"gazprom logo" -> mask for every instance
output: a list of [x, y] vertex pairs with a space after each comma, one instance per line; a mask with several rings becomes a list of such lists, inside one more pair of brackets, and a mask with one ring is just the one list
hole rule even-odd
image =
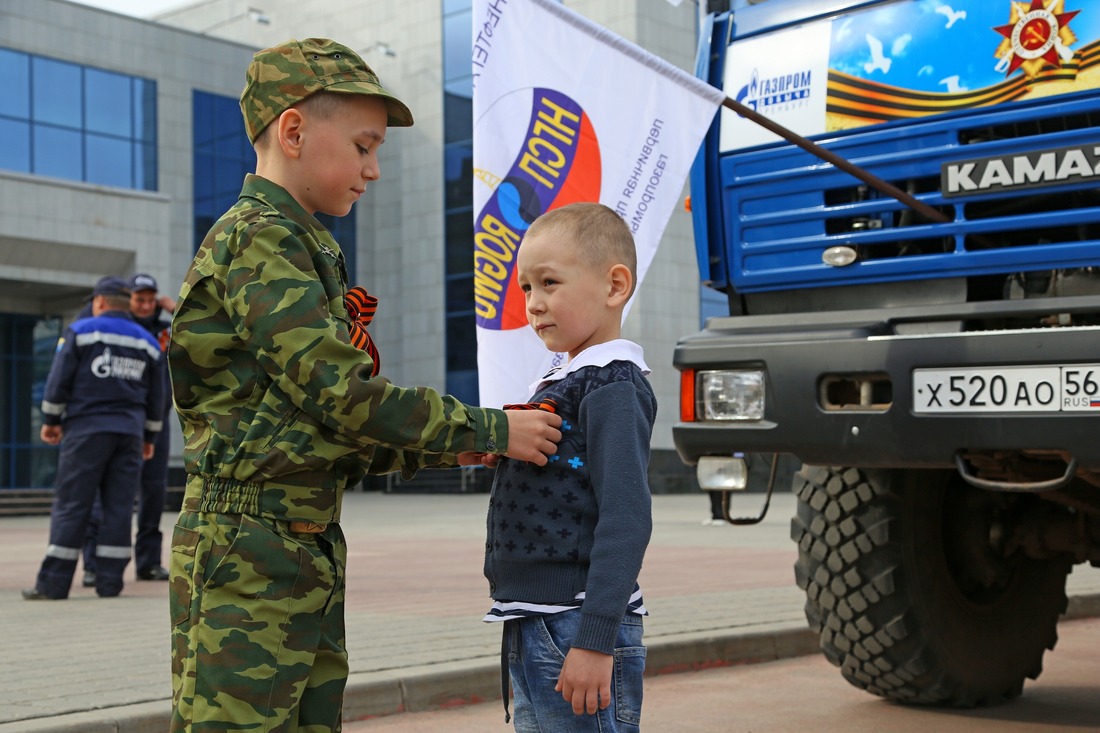
[[810, 99], [812, 71], [808, 69], [787, 74], [765, 77], [761, 78], [758, 69], [754, 68], [749, 83], [742, 87], [736, 95], [736, 100], [758, 112], [763, 113], [770, 111], [783, 111], [805, 103]]

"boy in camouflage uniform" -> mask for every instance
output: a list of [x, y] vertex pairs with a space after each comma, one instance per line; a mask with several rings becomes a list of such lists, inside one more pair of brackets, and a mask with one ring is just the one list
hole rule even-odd
[[169, 356], [175, 403], [182, 422], [187, 480], [183, 508], [172, 540], [170, 609], [173, 629], [173, 730], [340, 731], [342, 698], [348, 670], [343, 611], [346, 547], [339, 523], [342, 492], [370, 473], [400, 471], [408, 478], [420, 467], [456, 465], [458, 452], [501, 454], [544, 465], [560, 437], [558, 417], [541, 411], [509, 412], [471, 407], [427, 388], [401, 388], [376, 374], [376, 360], [353, 344], [361, 342], [361, 323], [346, 306], [347, 274], [339, 245], [311, 214], [345, 215], [379, 171], [376, 155], [388, 126], [412, 125], [409, 109], [384, 89], [371, 69], [349, 48], [322, 38], [288, 42], [255, 54], [240, 101], [246, 127], [257, 152], [257, 173], [246, 177], [239, 201], [210, 229], [184, 281], [173, 324]]

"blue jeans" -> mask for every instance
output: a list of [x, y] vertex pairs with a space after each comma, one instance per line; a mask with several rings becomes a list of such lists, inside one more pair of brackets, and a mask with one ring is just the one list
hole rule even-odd
[[641, 616], [629, 612], [621, 624], [615, 646], [611, 690], [611, 704], [593, 715], [575, 715], [571, 705], [554, 689], [567, 653], [580, 626], [581, 614], [580, 609], [551, 615], [521, 619], [508, 623], [518, 625], [518, 640], [513, 637], [509, 653], [509, 672], [513, 688], [515, 732], [520, 733], [638, 733], [639, 729], [642, 698], [642, 683], [646, 651], [642, 643], [643, 624]]

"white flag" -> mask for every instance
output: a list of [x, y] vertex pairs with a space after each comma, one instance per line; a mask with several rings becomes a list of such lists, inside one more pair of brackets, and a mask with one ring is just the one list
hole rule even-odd
[[568, 360], [568, 354], [551, 354], [527, 324], [524, 294], [516, 284], [515, 255], [528, 226], [541, 213], [576, 201], [599, 201], [616, 210], [632, 229], [637, 249], [639, 285], [646, 273], [701, 142], [725, 94], [551, 0], [473, 0], [474, 256], [480, 402], [484, 407], [528, 400], [530, 385], [547, 370]]

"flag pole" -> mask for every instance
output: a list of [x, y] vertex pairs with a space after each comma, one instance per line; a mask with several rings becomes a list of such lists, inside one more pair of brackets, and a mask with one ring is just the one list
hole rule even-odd
[[876, 190], [899, 201], [932, 221], [944, 223], [952, 221], [946, 215], [922, 202], [911, 195], [840, 156], [814, 143], [730, 97], [726, 97], [722, 103], [723, 106], [759, 125], [817, 157], [852, 175]]

